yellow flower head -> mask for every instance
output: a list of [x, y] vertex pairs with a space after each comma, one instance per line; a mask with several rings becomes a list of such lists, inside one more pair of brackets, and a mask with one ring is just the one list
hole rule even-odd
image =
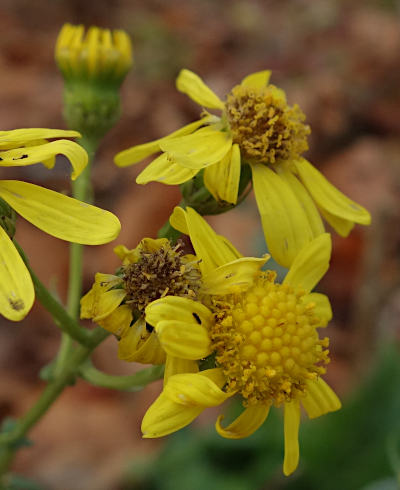
[[[27, 315], [34, 301], [34, 290], [30, 275], [12, 241], [14, 227], [10, 225], [10, 213], [6, 212], [8, 206], [43, 231], [58, 238], [72, 242], [95, 245], [109, 242], [117, 236], [120, 230], [120, 223], [114, 215], [108, 212], [58, 193], [30, 183], [12, 180], [0, 180], [0, 199], [5, 203], [1, 206], [0, 249], [0, 313], [10, 320], [19, 321]], [[65, 139], [60, 139], [49, 142], [47, 139], [79, 137], [79, 133], [70, 130], [36, 129], [20, 129], [9, 131], [0, 131], [0, 167], [32, 165], [41, 162], [48, 168], [53, 168], [56, 154], [62, 154], [70, 160], [73, 169], [71, 178], [76, 179], [88, 163], [88, 157], [86, 151], [76, 143]]]
[[270, 71], [263, 71], [249, 75], [222, 100], [195, 74], [188, 70], [182, 70], [177, 79], [177, 88], [206, 109], [221, 111], [219, 116], [203, 111], [202, 118], [161, 139], [125, 150], [115, 157], [115, 163], [122, 167], [136, 163], [148, 156], [161, 151], [161, 155], [150, 163], [137, 177], [137, 183], [141, 184], [156, 181], [171, 185], [183, 184], [203, 170], [204, 184], [217, 201], [237, 204], [242, 164], [249, 164], [252, 171], [252, 181], [268, 247], [273, 257], [282, 265], [289, 267], [301, 249], [325, 231], [320, 214], [341, 236], [347, 236], [355, 223], [370, 224], [370, 215], [364, 208], [346, 197], [334, 187], [306, 160], [300, 155], [308, 149], [307, 139], [310, 129], [304, 122], [305, 116], [297, 105], [291, 106], [287, 104], [285, 92], [269, 83]]
[[[216, 292], [202, 301], [201, 310], [198, 302], [182, 297], [167, 296], [150, 303], [146, 308], [146, 320], [169, 341], [169, 351], [193, 352], [196, 345], [207, 345], [207, 352], [203, 351], [199, 360], [208, 353], [215, 353], [216, 368], [195, 372], [180, 372], [169, 376], [161, 394], [146, 413], [142, 425], [143, 437], [161, 437], [186, 426], [206, 408], [219, 405], [234, 395], [240, 396], [245, 410], [237, 419], [226, 427], [221, 426], [222, 416], [217, 419], [216, 428], [221, 436], [234, 439], [249, 436], [263, 424], [272, 405], [284, 408], [284, 424], [285, 446], [284, 472], [287, 476], [297, 468], [299, 457], [298, 433], [301, 403], [311, 419], [340, 408], [340, 401], [320, 376], [325, 373], [325, 365], [329, 362], [327, 338], [319, 339], [318, 328], [326, 326], [332, 315], [329, 301], [325, 295], [310, 292], [328, 269], [331, 250], [331, 241], [329, 234], [321, 234], [298, 254], [282, 284], [275, 283], [275, 272], [257, 272], [250, 288], [222, 293]], [[173, 214], [172, 221], [181, 232], [190, 220], [188, 214], [179, 217]], [[208, 337], [208, 343], [198, 340], [197, 332], [201, 327]], [[179, 332], [185, 332], [185, 337], [174, 333], [176, 323], [180, 323]]]
[[[182, 253], [180, 244], [173, 246], [166, 238], [156, 239], [144, 238], [135, 249], [129, 250], [123, 246], [116, 247], [115, 251], [123, 263], [116, 275], [97, 274], [92, 289], [81, 299], [81, 318], [90, 318], [119, 337], [119, 357], [123, 360], [157, 364], [166, 363], [166, 378], [178, 372], [198, 372], [197, 360], [210, 354], [210, 338], [204, 324], [197, 323], [187, 331], [188, 320], [198, 321], [199, 317], [210, 316], [207, 308], [203, 303], [209, 303], [214, 295], [222, 295], [243, 290], [249, 287], [267, 258], [243, 258], [228, 240], [217, 235], [201, 216], [191, 209], [176, 208], [171, 218], [171, 223], [180, 230], [183, 225], [183, 230], [190, 236], [196, 255]], [[157, 322], [157, 329], [147, 313], [149, 307], [160, 299], [168, 297], [174, 301], [189, 300], [194, 309], [189, 314], [189, 319], [184, 315], [172, 321]]]
[[101, 29], [97, 27], [90, 27], [85, 36], [85, 31], [83, 25], [75, 26], [67, 23], [62, 28], [57, 39], [55, 56], [58, 64], [66, 80], [95, 81], [99, 82], [120, 84], [132, 66], [132, 48], [129, 36], [123, 30], [115, 30]]

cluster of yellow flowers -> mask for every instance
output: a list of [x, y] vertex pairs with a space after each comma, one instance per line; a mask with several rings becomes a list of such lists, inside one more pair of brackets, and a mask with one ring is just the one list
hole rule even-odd
[[[340, 409], [340, 400], [322, 378], [329, 360], [328, 338], [320, 338], [319, 329], [327, 325], [333, 315], [326, 295], [312, 291], [329, 267], [332, 240], [325, 230], [321, 216], [342, 236], [348, 235], [355, 223], [370, 224], [370, 214], [335, 188], [301, 154], [308, 149], [307, 137], [310, 131], [300, 107], [288, 105], [285, 93], [269, 82], [270, 71], [261, 71], [248, 76], [222, 100], [195, 74], [185, 68], [177, 77], [177, 88], [202, 107], [200, 119], [160, 139], [122, 151], [115, 158], [116, 166], [123, 167], [136, 163], [151, 155], [160, 154], [136, 177], [139, 184], [157, 181], [169, 185], [180, 185], [195, 179], [219, 206], [236, 205], [243, 192], [240, 185], [247, 166], [251, 169], [251, 179], [269, 252], [278, 263], [289, 269], [282, 283], [276, 282], [276, 272], [263, 268], [269, 257], [243, 257], [230, 241], [213, 230], [194, 206], [175, 207], [169, 221], [172, 228], [189, 237], [194, 253], [185, 250], [184, 242], [173, 242], [167, 238], [144, 238], [134, 250], [121, 245], [114, 248], [122, 264], [115, 274], [97, 273], [91, 290], [81, 299], [81, 318], [91, 319], [115, 335], [119, 343], [119, 358], [149, 364], [165, 364], [164, 389], [144, 416], [142, 427], [144, 437], [160, 437], [178, 430], [193, 421], [205, 408], [219, 405], [233, 396], [241, 399], [244, 409], [241, 415], [226, 427], [218, 417], [215, 428], [221, 436], [234, 439], [249, 436], [264, 423], [272, 406], [283, 407], [285, 450], [283, 470], [287, 476], [296, 469], [299, 459], [298, 436], [301, 404], [310, 418]], [[0, 181], [0, 196], [10, 207], [44, 231], [65, 240], [89, 244], [105, 243], [115, 238], [119, 231], [119, 220], [110, 213], [32, 184], [12, 181]], [[85, 39], [83, 28], [67, 25], [62, 29], [57, 45], [56, 57], [65, 77], [78, 76], [84, 79], [123, 79], [131, 63], [130, 45], [125, 34], [91, 29]], [[76, 131], [28, 129], [0, 132], [0, 166], [26, 165], [41, 162], [51, 169], [55, 153], [63, 153], [70, 159], [75, 179], [87, 164], [87, 155], [77, 144], [67, 140], [47, 141], [59, 137], [80, 137]], [[7, 232], [0, 228], [1, 247], [0, 312], [8, 318], [18, 320], [26, 315], [33, 302], [32, 281]]]

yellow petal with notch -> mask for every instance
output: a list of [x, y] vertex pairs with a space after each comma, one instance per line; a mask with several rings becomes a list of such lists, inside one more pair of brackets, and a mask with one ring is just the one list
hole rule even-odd
[[294, 162], [300, 177], [306, 187], [318, 205], [329, 213], [342, 219], [365, 225], [369, 225], [371, 221], [371, 217], [369, 213], [365, 208], [351, 200], [337, 189], [314, 167], [306, 159], [299, 159]]
[[287, 284], [296, 288], [301, 288], [307, 293], [311, 291], [327, 271], [329, 267], [332, 246], [330, 234], [324, 233], [316, 238], [310, 243], [305, 246], [296, 257], [291, 266], [282, 284]]
[[34, 289], [31, 277], [22, 259], [11, 240], [3, 228], [0, 227], [0, 314], [12, 321], [20, 321], [29, 313], [34, 301]]
[[184, 68], [179, 74], [176, 81], [176, 87], [180, 92], [184, 93], [201, 106], [212, 109], [224, 109], [224, 104], [220, 99], [203, 81], [200, 77], [191, 71]]
[[120, 231], [120, 222], [116, 216], [107, 211], [42, 187], [21, 181], [3, 180], [0, 184], [0, 196], [18, 213], [28, 221], [47, 233], [61, 239], [72, 242], [90, 245], [106, 244], [116, 238]]

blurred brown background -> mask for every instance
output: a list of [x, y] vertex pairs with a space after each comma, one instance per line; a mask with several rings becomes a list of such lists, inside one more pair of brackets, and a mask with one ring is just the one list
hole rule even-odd
[[[273, 70], [272, 82], [286, 89], [289, 102], [300, 104], [313, 131], [308, 157], [337, 187], [372, 211], [373, 225], [368, 230], [357, 226], [346, 241], [335, 236], [332, 267], [320, 288], [331, 297], [335, 320], [330, 328], [332, 359], [328, 379], [340, 393], [347, 394], [365, 376], [380, 338], [400, 327], [399, 253], [400, 249], [400, 3], [395, 0], [283, 0], [279, 1], [245, 0], [112, 0], [34, 0], [1, 0], [0, 74], [0, 129], [28, 127], [65, 128], [62, 116], [62, 80], [53, 60], [53, 47], [59, 30], [64, 22], [125, 29], [133, 40], [135, 64], [122, 89], [123, 115], [117, 126], [105, 137], [96, 159], [93, 177], [97, 204], [118, 214], [123, 226], [119, 239], [110, 245], [86, 249], [85, 292], [90, 286], [95, 271], [112, 272], [118, 263], [111, 250], [119, 242], [133, 248], [143, 236], [154, 236], [180, 198], [178, 189], [156, 184], [140, 187], [134, 181], [144, 164], [118, 170], [111, 161], [117, 151], [161, 136], [198, 117], [199, 108], [174, 88], [174, 79], [182, 66], [199, 73], [221, 97], [247, 73], [268, 68]], [[35, 446], [20, 452], [13, 469], [53, 490], [112, 490], [120, 488], [120, 477], [131, 459], [155, 452], [163, 442], [140, 440], [140, 419], [160, 388], [157, 383], [140, 393], [121, 393], [98, 389], [81, 382], [67, 390], [31, 434]], [[0, 319], [0, 416], [18, 416], [32, 404], [44, 385], [38, 378], [39, 369], [56, 354], [60, 334], [40, 305], [36, 305], [26, 320], [16, 325]], [[68, 244], [47, 236], [19, 217], [17, 237], [43, 282], [65, 299], [68, 267]], [[245, 255], [264, 252], [257, 211], [252, 197], [235, 211], [211, 220], [220, 233], [226, 234]], [[18, 178], [69, 193], [68, 166], [60, 160], [51, 173], [39, 165], [20, 169], [0, 169], [1, 178]], [[116, 341], [110, 338], [95, 356], [96, 364], [111, 373], [130, 373], [138, 367], [116, 360]], [[207, 422], [207, 415], [197, 423]]]

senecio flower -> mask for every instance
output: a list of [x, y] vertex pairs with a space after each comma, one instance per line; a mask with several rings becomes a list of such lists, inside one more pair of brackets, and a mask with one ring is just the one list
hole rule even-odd
[[[43, 231], [58, 238], [72, 242], [91, 245], [107, 243], [115, 238], [120, 230], [119, 219], [109, 212], [39, 186], [25, 182], [13, 180], [0, 180], [0, 200], [8, 204], [1, 205], [0, 240], [0, 313], [10, 320], [19, 321], [27, 315], [34, 301], [34, 290], [30, 274], [14, 245], [12, 239], [15, 230], [10, 220], [14, 210], [24, 218]], [[18, 129], [9, 131], [0, 131], [0, 167], [32, 165], [41, 162], [49, 169], [54, 166], [56, 154], [62, 154], [70, 160], [73, 169], [71, 177], [74, 181], [87, 165], [88, 157], [86, 151], [75, 142], [64, 139], [49, 142], [47, 139], [79, 137], [79, 132], [49, 129]]]
[[137, 163], [146, 157], [161, 151], [161, 155], [151, 162], [137, 177], [137, 183], [141, 184], [156, 181], [171, 185], [183, 184], [204, 169], [204, 184], [216, 200], [236, 204], [242, 164], [249, 164], [252, 171], [252, 181], [268, 247], [272, 255], [281, 265], [289, 267], [298, 253], [305, 245], [325, 231], [320, 214], [341, 236], [347, 236], [356, 222], [367, 226], [370, 222], [370, 215], [363, 207], [349, 199], [328, 182], [301, 154], [308, 149], [307, 137], [311, 130], [304, 122], [305, 116], [297, 105], [288, 106], [284, 91], [269, 83], [270, 71], [262, 71], [249, 75], [222, 100], [193, 72], [185, 69], [179, 73], [176, 84], [178, 89], [204, 108], [222, 111], [220, 118], [204, 110], [200, 119], [163, 138], [122, 151], [115, 158], [115, 163], [121, 167]]
[[[310, 292], [328, 268], [331, 249], [330, 236], [325, 233], [317, 237], [298, 254], [282, 284], [275, 283], [275, 272], [259, 270], [266, 259], [243, 258], [229, 241], [215, 232], [193, 209], [176, 207], [170, 219], [172, 226], [190, 237], [196, 256], [181, 256], [179, 265], [166, 257], [173, 251], [165, 242], [147, 239], [131, 252], [122, 247], [116, 250], [123, 261], [122, 270], [116, 276], [96, 275], [95, 285], [82, 300], [81, 317], [91, 318], [120, 336], [120, 358], [151, 363], [153, 354], [159, 364], [167, 360], [163, 391], [144, 416], [142, 427], [144, 437], [149, 438], [165, 436], [191, 423], [205, 408], [219, 405], [234, 395], [241, 397], [245, 410], [237, 419], [226, 427], [222, 426], [222, 416], [217, 419], [216, 428], [221, 436], [234, 439], [249, 436], [266, 420], [271, 406], [283, 406], [285, 443], [284, 473], [288, 475], [296, 469], [299, 457], [298, 433], [301, 403], [311, 419], [340, 408], [340, 400], [321, 378], [328, 361], [328, 338], [319, 339], [317, 328], [326, 326], [332, 315], [327, 296]], [[209, 363], [215, 357], [215, 368], [200, 370], [205, 357]], [[141, 315], [131, 328], [132, 308]]]
[[[143, 239], [135, 249], [129, 250], [121, 244], [114, 249], [122, 261], [122, 267], [118, 270], [116, 275], [96, 273], [94, 287], [81, 299], [81, 318], [91, 319], [120, 338], [118, 356], [125, 361], [158, 364], [166, 363], [165, 380], [173, 374], [181, 372], [198, 372], [198, 359], [204, 356], [204, 345], [209, 343], [208, 334], [200, 324], [187, 331], [187, 318], [183, 316], [171, 322], [165, 322], [154, 328], [148, 320], [146, 312], [148, 305], [162, 297], [186, 298], [196, 305], [192, 315], [198, 319], [205, 307], [199, 302], [212, 294], [223, 295], [248, 288], [259, 269], [265, 263], [266, 258], [242, 257], [226, 239], [217, 235], [201, 216], [192, 209], [188, 207], [186, 232], [190, 235], [196, 255], [182, 253], [180, 244], [172, 246], [168, 239]], [[183, 221], [177, 207], [173, 220]], [[198, 342], [192, 342], [195, 336]]]

